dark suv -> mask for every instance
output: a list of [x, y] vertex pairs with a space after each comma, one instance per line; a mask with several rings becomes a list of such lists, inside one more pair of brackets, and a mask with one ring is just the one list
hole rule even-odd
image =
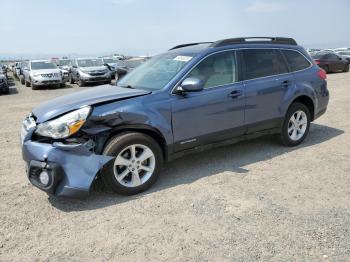
[[28, 166], [28, 177], [32, 184], [45, 191], [59, 196], [82, 197], [88, 193], [94, 180], [99, 176], [109, 188], [120, 194], [135, 194], [149, 188], [156, 180], [160, 173], [163, 162], [190, 153], [216, 146], [229, 144], [252, 137], [269, 134], [279, 134], [283, 144], [287, 146], [295, 146], [301, 143], [308, 134], [310, 123], [326, 111], [329, 98], [325, 72], [315, 64], [306, 51], [291, 38], [233, 38], [210, 43], [195, 43], [176, 46], [167, 52], [154, 57], [138, 67], [127, 75], [115, 86], [109, 85], [93, 88], [54, 99], [35, 108], [23, 123], [22, 133], [23, 157]]

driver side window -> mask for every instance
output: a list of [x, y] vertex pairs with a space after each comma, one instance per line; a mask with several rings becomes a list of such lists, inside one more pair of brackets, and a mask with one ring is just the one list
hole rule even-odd
[[233, 83], [237, 81], [236, 72], [236, 65], [234, 53], [233, 51], [227, 51], [212, 55], [206, 58], [202, 61], [189, 73], [188, 77], [193, 77], [198, 78], [204, 81], [204, 88], [210, 88], [220, 86], [227, 84]]

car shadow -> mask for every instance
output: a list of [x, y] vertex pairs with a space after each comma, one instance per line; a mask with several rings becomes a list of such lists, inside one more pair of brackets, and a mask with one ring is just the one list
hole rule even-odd
[[[277, 156], [325, 142], [338, 136], [345, 132], [342, 130], [323, 125], [312, 123], [309, 135], [303, 143], [295, 147], [285, 147], [280, 145], [274, 136], [269, 136], [239, 143], [191, 155], [191, 158], [183, 157], [166, 164], [158, 181], [154, 186], [145, 192], [132, 196], [122, 196], [105, 191], [102, 186], [100, 181], [97, 182], [89, 197], [83, 200], [58, 198], [50, 195], [48, 199], [52, 206], [64, 212], [92, 210], [106, 207], [141, 198], [146, 195], [183, 184], [190, 184], [201, 178], [218, 174], [225, 171], [229, 171], [234, 173], [238, 176], [244, 176], [249, 175], [250, 170], [245, 167], [254, 163], [271, 159]], [[215, 165], [210, 164], [214, 159]], [[192, 172], [196, 170], [201, 172]]]
[[73, 88], [73, 86], [69, 84], [67, 84], [63, 87], [56, 85], [38, 86], [36, 90], [49, 90], [64, 89]]

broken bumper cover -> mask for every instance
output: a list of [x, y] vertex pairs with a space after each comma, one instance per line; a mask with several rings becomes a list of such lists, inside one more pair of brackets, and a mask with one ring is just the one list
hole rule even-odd
[[[98, 172], [113, 157], [99, 155], [95, 154], [87, 149], [83, 144], [68, 145], [60, 143], [46, 144], [24, 139], [22, 146], [22, 155], [27, 164], [27, 174], [28, 178], [33, 185], [46, 192], [61, 197], [83, 198], [89, 194], [91, 186]], [[44, 170], [49, 178], [46, 184], [41, 183], [39, 176]]]

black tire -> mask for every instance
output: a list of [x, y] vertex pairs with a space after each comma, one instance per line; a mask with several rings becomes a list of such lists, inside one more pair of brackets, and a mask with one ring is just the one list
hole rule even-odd
[[29, 82], [25, 80], [25, 85], [26, 87], [30, 87], [31, 86], [30, 82]]
[[66, 84], [65, 83], [61, 83], [60, 86], [61, 88], [65, 88]]
[[80, 79], [79, 78], [77, 83], [79, 87], [81, 87], [85, 86], [85, 82]]
[[24, 77], [22, 77], [21, 76], [20, 81], [23, 86], [25, 84], [25, 80]]
[[74, 84], [75, 82], [73, 77], [72, 74], [69, 74], [69, 80], [70, 84]]
[[343, 72], [349, 72], [349, 64], [347, 64], [344, 69]]
[[[303, 142], [309, 131], [310, 125], [311, 115], [309, 110], [307, 106], [301, 103], [293, 103], [289, 108], [286, 114], [280, 135], [281, 141], [284, 145], [289, 147], [296, 146]], [[288, 133], [289, 123], [290, 120], [293, 114], [294, 114], [298, 111], [302, 111], [306, 114], [307, 118], [307, 124], [306, 129], [302, 137], [295, 141], [291, 139]]]
[[30, 83], [32, 90], [38, 90], [38, 86], [34, 85], [32, 82], [32, 80]]
[[105, 165], [101, 172], [101, 176], [104, 183], [106, 187], [119, 194], [124, 195], [133, 195], [144, 191], [151, 187], [156, 181], [160, 174], [163, 163], [163, 158], [162, 151], [158, 143], [151, 137], [147, 135], [141, 133], [133, 132], [128, 132], [126, 133], [122, 133], [110, 139], [107, 143], [104, 149], [103, 154], [105, 155], [117, 157], [119, 153], [129, 146], [135, 144], [140, 144], [148, 147], [153, 152], [155, 159], [155, 167], [153, 173], [149, 179], [145, 182], [139, 186], [135, 187], [128, 187], [122, 184], [115, 178], [114, 171], [114, 159]]

